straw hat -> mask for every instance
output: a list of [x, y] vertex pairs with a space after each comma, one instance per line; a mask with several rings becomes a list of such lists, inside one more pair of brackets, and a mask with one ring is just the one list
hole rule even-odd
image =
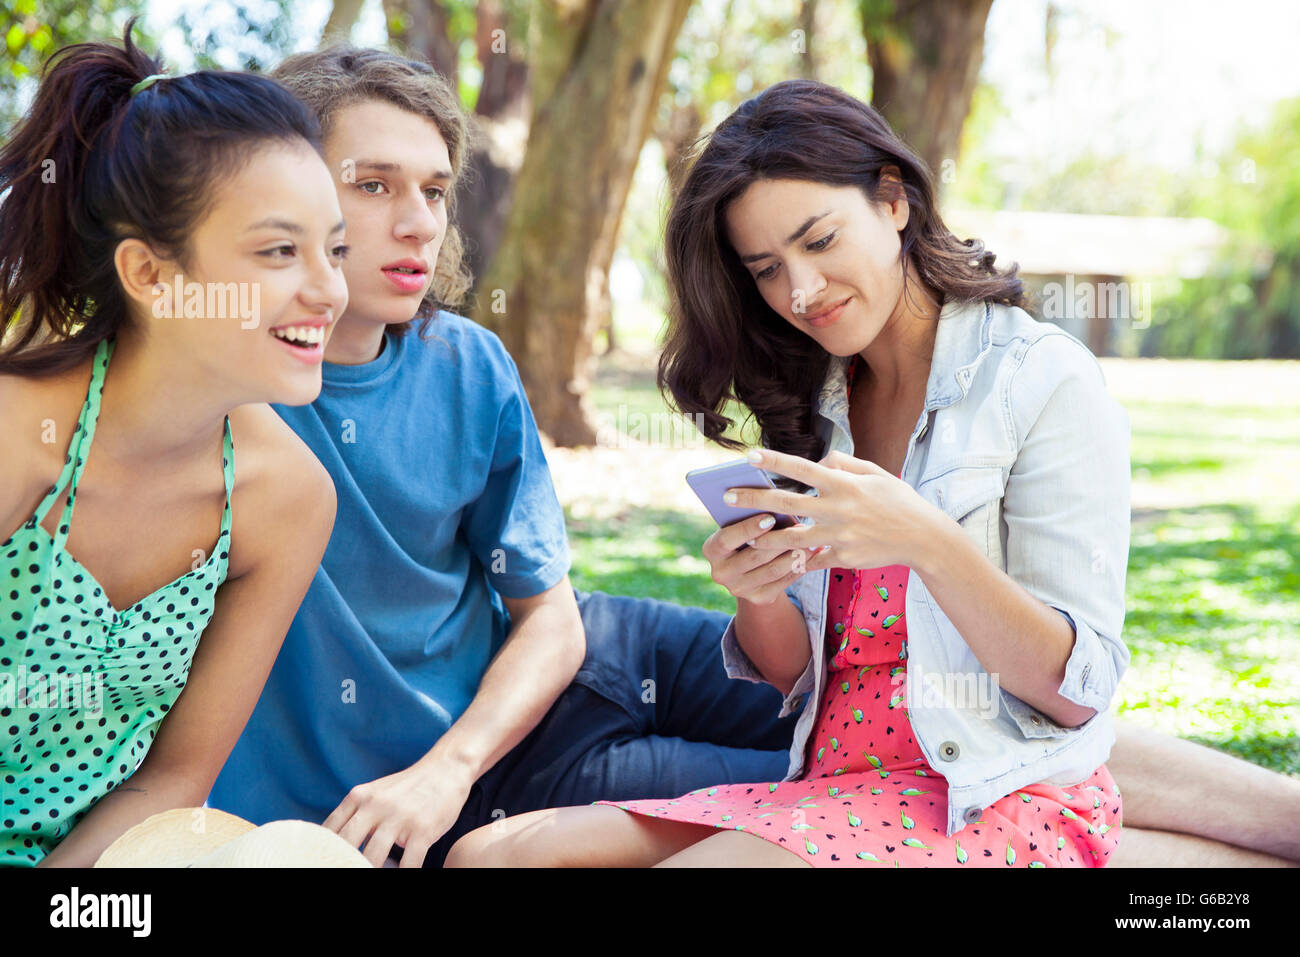
[[316, 824], [297, 820], [274, 821], [259, 827], [234, 815], [216, 809], [199, 807], [172, 809], [154, 815], [126, 831], [105, 850], [93, 866], [105, 868], [154, 867], [372, 867], [369, 861], [335, 832]]

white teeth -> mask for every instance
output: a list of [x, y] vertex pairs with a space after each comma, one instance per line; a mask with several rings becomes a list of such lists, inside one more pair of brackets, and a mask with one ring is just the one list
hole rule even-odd
[[272, 331], [275, 336], [297, 344], [308, 345], [323, 343], [325, 335], [325, 327], [299, 326], [297, 327], [283, 327]]

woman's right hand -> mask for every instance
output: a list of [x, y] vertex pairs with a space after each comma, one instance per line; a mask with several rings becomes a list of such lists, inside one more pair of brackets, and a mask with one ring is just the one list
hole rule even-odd
[[787, 550], [764, 549], [761, 538], [776, 524], [773, 515], [765, 514], [753, 516], [719, 529], [704, 542], [702, 553], [710, 565], [713, 580], [724, 587], [734, 598], [758, 605], [769, 605], [783, 595], [786, 588], [806, 572], [805, 563], [810, 556], [805, 549]]

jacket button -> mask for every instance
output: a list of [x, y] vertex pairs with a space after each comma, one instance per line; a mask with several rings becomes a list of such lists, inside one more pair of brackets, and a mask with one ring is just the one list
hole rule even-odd
[[1041, 719], [1038, 715], [1031, 715], [1030, 718], [1031, 722], [1036, 725], [1043, 723]]
[[966, 823], [975, 823], [980, 819], [982, 809], [977, 807], [969, 807], [964, 813], [963, 818]]
[[958, 745], [952, 741], [945, 741], [940, 744], [939, 749], [939, 755], [942, 760], [949, 761], [956, 760], [960, 753]]

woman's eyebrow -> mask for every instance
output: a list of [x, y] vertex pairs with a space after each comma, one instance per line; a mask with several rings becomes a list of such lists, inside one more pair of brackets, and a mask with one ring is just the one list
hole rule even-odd
[[[273, 217], [269, 217], [248, 226], [245, 232], [249, 232], [264, 228], [280, 229], [299, 236], [305, 232], [304, 228], [298, 223]], [[330, 231], [331, 235], [344, 229], [345, 225], [342, 219]]]
[[[364, 168], [384, 172], [401, 172], [403, 168], [400, 163], [376, 160], [363, 160], [355, 161], [355, 168], [359, 169]], [[448, 170], [437, 170], [429, 175], [428, 179], [450, 180], [453, 174]]]
[[[810, 217], [794, 232], [785, 240], [786, 245], [794, 242], [807, 232], [816, 222], [830, 214], [830, 210]], [[749, 263], [774, 255], [768, 252], [755, 254], [741, 257], [742, 263]]]

